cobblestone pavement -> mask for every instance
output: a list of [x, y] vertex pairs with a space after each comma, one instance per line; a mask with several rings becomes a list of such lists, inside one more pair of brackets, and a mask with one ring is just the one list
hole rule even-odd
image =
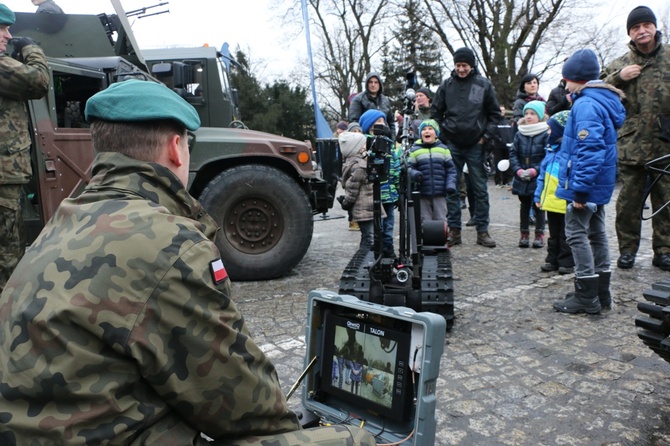
[[[614, 200], [607, 208], [609, 233], [613, 267], [612, 284], [615, 305], [613, 310], [597, 316], [559, 314], [552, 309], [552, 302], [572, 289], [572, 277], [540, 272], [546, 250], [517, 248], [519, 200], [507, 190], [490, 185], [491, 217], [490, 233], [499, 245], [492, 249], [475, 245], [475, 229], [463, 226], [463, 245], [452, 248], [456, 314], [455, 326], [447, 335], [438, 384], [437, 445], [670, 445], [670, 366], [639, 341], [634, 323], [642, 291], [669, 274], [651, 266], [650, 223], [644, 222], [643, 237], [635, 268], [631, 270], [616, 270], [618, 253], [614, 224]], [[237, 302], [249, 322], [255, 339], [275, 362], [284, 389], [287, 393], [303, 368], [305, 345], [306, 298], [309, 291], [315, 289], [337, 290], [340, 275], [358, 246], [360, 233], [347, 230], [345, 213], [338, 207], [327, 214], [334, 219], [322, 220], [317, 216], [312, 244], [305, 258], [288, 277], [275, 281], [235, 283], [233, 287]], [[296, 392], [289, 402], [293, 408], [300, 407], [300, 392]]]

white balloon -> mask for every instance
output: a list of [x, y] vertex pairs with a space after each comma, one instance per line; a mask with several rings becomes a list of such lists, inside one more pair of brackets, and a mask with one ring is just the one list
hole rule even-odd
[[509, 160], [507, 159], [503, 159], [498, 162], [497, 167], [498, 171], [503, 172], [508, 170], [510, 166]]

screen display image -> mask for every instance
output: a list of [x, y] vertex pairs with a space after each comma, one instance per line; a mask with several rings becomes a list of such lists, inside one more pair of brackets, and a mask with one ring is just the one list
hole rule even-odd
[[329, 370], [331, 375], [322, 377], [323, 389], [326, 393], [335, 395], [355, 404], [366, 410], [372, 410], [391, 419], [401, 420], [407, 407], [405, 395], [411, 383], [410, 371], [407, 365], [408, 334], [364, 321], [330, 314], [326, 319], [324, 371]]

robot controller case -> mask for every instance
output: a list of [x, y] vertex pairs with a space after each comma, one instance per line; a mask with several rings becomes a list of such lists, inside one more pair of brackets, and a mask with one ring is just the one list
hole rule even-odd
[[429, 312], [417, 312], [407, 307], [391, 307], [359, 300], [355, 297], [317, 289], [309, 294], [306, 335], [307, 349], [305, 367], [316, 358], [303, 383], [302, 401], [305, 408], [319, 417], [325, 424], [349, 424], [364, 428], [376, 437], [378, 443], [394, 443], [419, 446], [434, 444], [436, 427], [436, 383], [439, 373], [440, 359], [444, 349], [446, 322], [443, 316]]

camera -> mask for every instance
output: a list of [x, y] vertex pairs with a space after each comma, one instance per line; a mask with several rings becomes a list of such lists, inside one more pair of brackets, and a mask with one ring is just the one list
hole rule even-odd
[[388, 126], [381, 124], [375, 124], [372, 128], [373, 137], [366, 140], [366, 148], [368, 152], [367, 163], [367, 168], [368, 178], [373, 182], [377, 181], [382, 182], [387, 181], [390, 167], [391, 151], [394, 143], [391, 138], [392, 132]]

